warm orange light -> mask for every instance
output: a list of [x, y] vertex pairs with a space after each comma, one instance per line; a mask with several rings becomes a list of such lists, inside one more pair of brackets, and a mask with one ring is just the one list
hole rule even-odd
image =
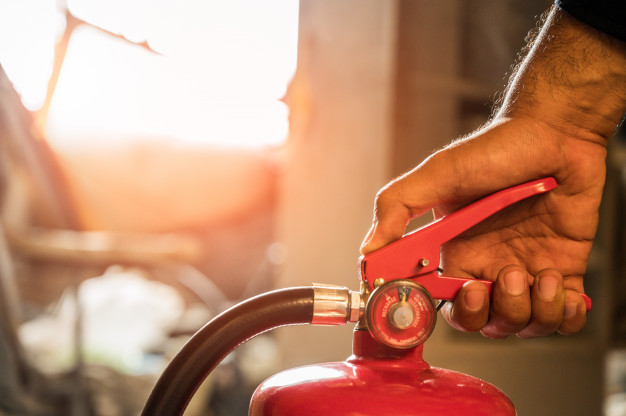
[[[94, 3], [81, 0], [68, 0], [69, 12], [94, 26], [81, 26], [72, 35], [47, 119], [46, 132], [53, 145], [60, 147], [102, 139], [107, 141], [126, 140], [132, 137], [151, 138], [165, 137], [178, 140], [233, 146], [261, 146], [281, 143], [287, 136], [287, 109], [280, 100], [295, 70], [296, 56], [298, 3], [291, 0], [213, 2], [202, 0], [179, 2], [116, 2]], [[41, 80], [50, 75], [51, 40], [59, 14], [49, 6], [46, 26], [39, 22], [28, 27], [28, 35], [37, 38], [45, 31], [48, 41], [39, 53], [46, 56], [47, 66], [18, 62], [16, 53], [5, 59], [0, 48], [0, 60], [6, 68], [31, 109], [41, 106], [45, 85]], [[26, 10], [5, 10], [5, 31], [18, 28], [29, 15]], [[29, 82], [26, 75], [40, 67], [39, 83]], [[121, 37], [137, 42], [146, 42], [157, 54], [125, 41]], [[6, 43], [18, 45], [28, 37], [19, 36]], [[19, 11], [22, 20], [10, 17]], [[46, 0], [27, 0], [29, 4]], [[97, 26], [119, 37], [111, 36]]]

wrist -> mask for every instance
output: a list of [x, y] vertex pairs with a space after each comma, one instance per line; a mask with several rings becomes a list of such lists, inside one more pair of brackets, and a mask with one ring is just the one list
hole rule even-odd
[[535, 119], [569, 135], [605, 144], [626, 111], [626, 44], [596, 30], [555, 8], [551, 13], [529, 52], [510, 81], [501, 107], [495, 117], [527, 117]]

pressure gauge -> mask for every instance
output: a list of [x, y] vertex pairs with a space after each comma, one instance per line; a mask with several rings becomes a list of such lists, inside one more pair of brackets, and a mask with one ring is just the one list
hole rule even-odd
[[370, 333], [380, 342], [397, 349], [406, 349], [414, 347], [425, 341], [433, 331], [436, 320], [436, 311], [433, 299], [425, 288], [416, 282], [409, 280], [394, 280], [382, 285], [372, 292], [367, 303], [365, 314]]

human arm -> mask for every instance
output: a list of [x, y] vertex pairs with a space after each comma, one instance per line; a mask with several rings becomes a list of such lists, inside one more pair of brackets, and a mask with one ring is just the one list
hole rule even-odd
[[493, 299], [491, 305], [483, 285], [472, 283], [463, 288], [454, 304], [446, 306], [443, 313], [453, 326], [468, 331], [481, 330], [485, 336], [497, 338], [518, 334], [523, 337], [543, 336], [556, 331], [567, 334], [579, 331], [586, 324], [584, 303], [578, 292], [583, 292], [583, 278], [598, 223], [598, 214], [605, 174], [606, 143], [626, 110], [626, 47], [624, 43], [600, 32], [555, 8], [551, 12], [542, 30], [510, 81], [501, 105], [490, 122], [481, 129], [434, 154], [413, 170], [387, 185], [377, 195], [374, 223], [362, 246], [362, 253], [368, 253], [401, 237], [408, 222], [432, 208], [436, 216], [444, 215], [485, 195], [520, 183], [547, 176], [554, 176], [560, 186], [548, 194], [520, 203], [494, 216], [443, 246], [441, 263], [447, 275], [495, 280]]

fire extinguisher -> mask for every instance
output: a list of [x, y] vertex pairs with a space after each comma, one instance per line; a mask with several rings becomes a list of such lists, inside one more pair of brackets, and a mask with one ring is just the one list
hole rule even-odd
[[[276, 415], [372, 416], [387, 415], [402, 416], [437, 415], [516, 416], [513, 404], [504, 393], [494, 386], [474, 377], [449, 370], [429, 366], [422, 358], [423, 344], [435, 328], [437, 309], [434, 298], [442, 302], [453, 300], [460, 289], [470, 279], [444, 276], [439, 266], [440, 246], [464, 231], [503, 208], [531, 196], [547, 192], [556, 187], [554, 178], [546, 178], [497, 192], [434, 222], [360, 259], [361, 288], [358, 292], [342, 287], [323, 285], [283, 289], [265, 293], [238, 304], [216, 317], [196, 333], [170, 362], [157, 382], [144, 407], [142, 416], [165, 416], [182, 415], [189, 401], [201, 383], [222, 359], [237, 347], [254, 336], [277, 327], [296, 324], [341, 325], [351, 322], [356, 324], [353, 336], [352, 356], [342, 362], [311, 365], [287, 370], [270, 377], [257, 388], [251, 400], [249, 412], [251, 416]], [[492, 282], [480, 279], [491, 293]], [[583, 294], [588, 311], [591, 307], [591, 300]]]

